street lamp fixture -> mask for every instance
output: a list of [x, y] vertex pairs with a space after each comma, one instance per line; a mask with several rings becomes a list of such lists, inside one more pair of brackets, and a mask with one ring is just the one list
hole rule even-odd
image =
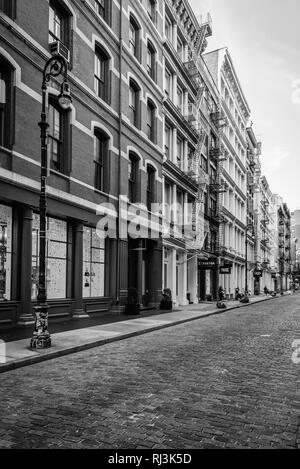
[[47, 160], [48, 148], [47, 144], [49, 123], [47, 121], [47, 116], [46, 112], [48, 107], [47, 83], [53, 78], [63, 75], [63, 81], [61, 85], [61, 91], [58, 97], [58, 101], [61, 107], [65, 110], [70, 107], [72, 100], [70, 93], [70, 87], [67, 75], [68, 67], [68, 63], [65, 58], [60, 55], [53, 55], [46, 63], [43, 71], [42, 92], [42, 105], [41, 120], [39, 124], [41, 131], [40, 135], [41, 141], [41, 184], [39, 205], [40, 211], [39, 248], [39, 276], [38, 287], [37, 304], [34, 308], [35, 318], [35, 322], [33, 334], [30, 344], [30, 348], [47, 348], [51, 347], [51, 338], [48, 329], [48, 311], [47, 296], [46, 273], [46, 205], [46, 180], [48, 173], [48, 162]]

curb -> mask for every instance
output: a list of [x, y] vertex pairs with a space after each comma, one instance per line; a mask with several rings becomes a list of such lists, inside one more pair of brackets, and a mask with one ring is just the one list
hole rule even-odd
[[253, 303], [241, 304], [224, 309], [217, 309], [206, 313], [199, 316], [175, 321], [171, 323], [163, 324], [146, 329], [123, 334], [119, 336], [106, 339], [100, 339], [93, 342], [72, 347], [67, 349], [50, 352], [46, 354], [18, 360], [6, 364], [0, 365], [0, 374], [9, 371], [45, 361], [63, 356], [87, 350], [129, 338], [145, 334], [151, 332], [168, 328], [197, 320], [211, 316], [225, 313], [225, 312], [249, 306], [276, 298], [264, 298]]

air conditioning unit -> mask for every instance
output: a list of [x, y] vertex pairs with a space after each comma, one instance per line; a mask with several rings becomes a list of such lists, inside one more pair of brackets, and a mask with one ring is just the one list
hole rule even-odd
[[49, 48], [52, 55], [58, 55], [63, 57], [67, 62], [68, 64], [70, 61], [70, 52], [68, 48], [62, 43], [60, 41], [56, 41], [49, 44]]

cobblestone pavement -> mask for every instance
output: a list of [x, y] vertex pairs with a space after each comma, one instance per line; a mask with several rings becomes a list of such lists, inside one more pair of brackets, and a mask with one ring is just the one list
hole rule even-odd
[[300, 448], [300, 398], [299, 385], [300, 365], [292, 362], [292, 342], [300, 337], [300, 294], [266, 302], [159, 331], [1, 374], [0, 379], [0, 448], [203, 448]]

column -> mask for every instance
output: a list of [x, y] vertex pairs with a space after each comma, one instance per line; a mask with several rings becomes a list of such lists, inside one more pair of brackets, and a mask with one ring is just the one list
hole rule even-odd
[[178, 306], [176, 295], [176, 256], [177, 252], [175, 248], [174, 247], [171, 251], [171, 286], [173, 305], [175, 302], [176, 306]]
[[140, 238], [138, 241], [137, 261], [137, 267], [136, 265], [137, 271], [137, 285], [138, 297], [138, 301], [142, 306], [142, 281], [143, 271], [142, 273], [143, 265], [143, 253], [142, 249], [143, 245], [143, 239]]
[[197, 256], [192, 257], [189, 261], [188, 259], [187, 265], [188, 273], [188, 282], [187, 289], [190, 294], [190, 298], [192, 303], [196, 304], [198, 303], [197, 286], [197, 267], [198, 269], [197, 262]]
[[187, 294], [187, 254], [183, 253], [181, 257], [180, 279], [181, 299], [181, 304], [184, 305], [188, 305]]
[[21, 314], [17, 323], [18, 326], [28, 326], [34, 324], [34, 317], [32, 311], [32, 302], [31, 298], [32, 286], [32, 226], [33, 212], [31, 208], [27, 207], [23, 209], [22, 218], [22, 230], [21, 253], [21, 257], [20, 296], [22, 305], [21, 308]]
[[73, 319], [87, 318], [90, 316], [84, 311], [83, 304], [82, 290], [83, 286], [83, 224], [81, 221], [77, 221], [75, 225], [74, 235], [74, 252], [75, 252], [73, 265], [74, 271], [74, 275], [73, 279], [74, 283], [73, 287], [74, 289], [74, 297], [75, 301], [73, 315]]

